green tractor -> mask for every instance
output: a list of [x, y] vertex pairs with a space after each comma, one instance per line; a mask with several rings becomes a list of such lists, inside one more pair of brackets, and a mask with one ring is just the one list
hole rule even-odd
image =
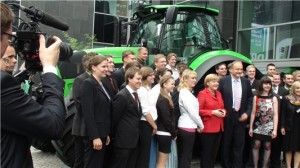
[[[74, 162], [74, 142], [71, 133], [74, 114], [76, 110], [71, 95], [72, 86], [74, 78], [83, 72], [81, 61], [82, 56], [90, 52], [95, 52], [104, 55], [108, 54], [113, 56], [117, 68], [122, 64], [121, 53], [126, 50], [131, 50], [137, 53], [138, 47], [143, 46], [148, 48], [149, 54], [148, 62], [152, 63], [154, 56], [159, 53], [167, 54], [172, 52], [177, 54], [177, 61], [187, 63], [191, 68], [197, 72], [197, 84], [195, 90], [196, 93], [203, 88], [203, 82], [206, 74], [215, 72], [214, 66], [219, 63], [223, 62], [227, 63], [236, 60], [242, 61], [244, 65], [252, 64], [252, 61], [247, 57], [238, 53], [229, 50], [228, 43], [222, 37], [215, 17], [219, 14], [218, 10], [202, 6], [188, 5], [150, 5], [146, 6], [140, 6], [133, 16], [131, 22], [124, 23], [131, 26], [131, 35], [127, 47], [119, 47], [120, 39], [116, 38], [114, 41], [117, 47], [97, 48], [74, 52], [69, 63], [63, 62], [59, 63], [58, 68], [62, 78], [66, 81], [65, 90], [65, 97], [68, 104], [68, 114], [66, 120], [66, 129], [63, 138], [57, 141], [51, 141], [59, 157], [65, 164], [72, 166]], [[116, 37], [121, 35], [121, 27], [119, 19], [115, 16], [116, 24], [114, 25]]]

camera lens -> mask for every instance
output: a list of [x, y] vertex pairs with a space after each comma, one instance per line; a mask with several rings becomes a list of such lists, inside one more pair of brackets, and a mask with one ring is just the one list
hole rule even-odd
[[60, 47], [59, 61], [64, 61], [68, 60], [73, 54], [73, 51], [70, 44], [64, 43], [62, 43]]

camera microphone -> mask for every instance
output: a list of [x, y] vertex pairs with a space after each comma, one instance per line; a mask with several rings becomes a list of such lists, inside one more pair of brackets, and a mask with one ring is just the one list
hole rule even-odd
[[63, 31], [67, 31], [69, 28], [69, 26], [65, 23], [64, 23], [56, 18], [48, 14], [47, 14], [41, 10], [37, 9], [36, 8], [32, 6], [28, 8], [24, 6], [17, 4], [11, 4], [16, 7], [17, 7], [21, 10], [27, 13], [28, 17], [29, 17], [40, 22], [44, 24], [52, 27]]

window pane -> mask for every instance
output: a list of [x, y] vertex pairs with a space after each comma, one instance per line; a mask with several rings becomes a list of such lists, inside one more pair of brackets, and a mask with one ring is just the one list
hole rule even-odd
[[239, 29], [247, 28], [251, 28], [252, 24], [253, 23], [261, 25], [268, 25], [289, 22], [296, 21], [300, 19], [300, 1], [240, 1], [239, 6], [239, 13], [240, 11], [239, 20]]
[[244, 55], [249, 56], [253, 60], [261, 60], [272, 59], [273, 57], [273, 47], [274, 29], [272, 28], [260, 28], [252, 30], [244, 31], [239, 32], [238, 51], [239, 52]]
[[276, 59], [283, 59], [296, 58], [300, 58], [300, 33], [299, 35], [300, 29], [300, 23], [297, 24], [287, 25], [277, 27], [276, 49]]

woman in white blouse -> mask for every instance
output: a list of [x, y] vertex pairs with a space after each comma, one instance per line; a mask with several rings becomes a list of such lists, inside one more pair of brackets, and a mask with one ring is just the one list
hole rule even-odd
[[178, 87], [179, 95], [179, 107], [181, 115], [178, 122], [178, 163], [180, 168], [189, 168], [192, 157], [193, 148], [195, 137], [196, 131], [200, 133], [204, 128], [203, 123], [199, 115], [199, 103], [196, 97], [191, 93], [196, 84], [197, 72], [187, 69], [182, 73], [182, 77], [180, 83]]
[[151, 84], [154, 83], [154, 73], [152, 68], [145, 66], [140, 69], [142, 76], [142, 85], [137, 91], [142, 110], [142, 115], [140, 123], [140, 133], [139, 152], [136, 167], [149, 167], [150, 153], [151, 142], [152, 136], [156, 133], [157, 129], [157, 125], [156, 125], [155, 121], [157, 118], [157, 112], [153, 110], [152, 109], [149, 102], [149, 92], [151, 88]]

